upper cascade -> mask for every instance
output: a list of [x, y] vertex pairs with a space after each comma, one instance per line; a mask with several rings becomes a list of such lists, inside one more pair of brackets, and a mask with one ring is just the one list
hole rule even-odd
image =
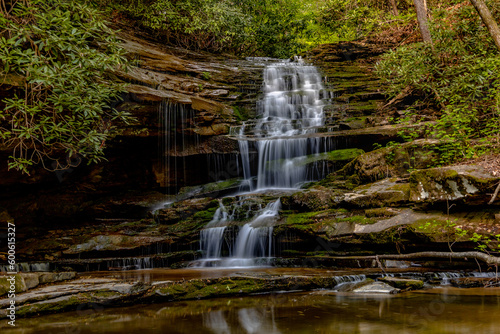
[[[322, 78], [315, 66], [305, 64], [300, 58], [295, 61], [283, 61], [272, 63], [265, 67], [263, 78], [264, 97], [257, 104], [258, 120], [245, 122], [241, 127], [232, 129], [232, 133], [239, 141], [245, 179], [249, 180], [257, 176], [256, 189], [276, 187], [277, 188], [292, 188], [307, 180], [307, 174], [304, 167], [296, 164], [296, 160], [306, 155], [319, 153], [320, 140], [307, 134], [314, 134], [324, 123], [324, 112], [325, 100], [329, 98], [329, 92], [322, 86]], [[253, 145], [258, 153], [257, 175], [252, 172], [249, 154], [249, 145]], [[248, 181], [250, 190], [254, 190], [253, 182]]]

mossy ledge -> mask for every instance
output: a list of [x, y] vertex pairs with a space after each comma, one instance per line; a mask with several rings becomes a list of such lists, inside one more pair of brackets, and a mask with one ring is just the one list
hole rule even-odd
[[[16, 316], [20, 318], [36, 316], [44, 314], [86, 309], [99, 310], [110, 307], [119, 307], [133, 304], [150, 303], [157, 303], [173, 301], [247, 295], [254, 293], [263, 293], [277, 291], [304, 290], [311, 290], [321, 288], [334, 288], [338, 283], [338, 276], [292, 276], [251, 275], [247, 276], [234, 276], [209, 279], [193, 279], [186, 281], [171, 281], [149, 284], [140, 282], [135, 284], [121, 283], [115, 280], [102, 280], [92, 283], [90, 289], [86, 281], [69, 283], [66, 288], [72, 290], [65, 293], [57, 294], [45, 293], [46, 297], [42, 299], [43, 291], [33, 295], [19, 294]], [[0, 318], [6, 318], [5, 300], [0, 299]]]

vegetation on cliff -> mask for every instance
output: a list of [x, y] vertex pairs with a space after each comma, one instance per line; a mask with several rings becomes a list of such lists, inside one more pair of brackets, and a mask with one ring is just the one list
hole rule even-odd
[[[478, 14], [469, 1], [447, 1], [438, 5], [428, 6], [430, 18], [429, 22], [433, 43], [414, 43], [390, 51], [383, 56], [377, 67], [377, 72], [388, 84], [390, 96], [395, 99], [401, 99], [410, 94], [421, 97], [400, 121], [405, 122], [425, 119], [420, 110], [424, 106], [430, 106], [437, 110], [433, 116], [438, 122], [429, 131], [427, 135], [449, 142], [437, 164], [444, 164], [467, 158], [475, 158], [498, 147], [498, 130], [500, 126], [500, 116], [498, 108], [500, 97], [500, 79], [499, 75], [500, 57], [494, 42]], [[490, 9], [497, 21], [500, 17], [500, 6], [495, 2], [489, 2]]]
[[129, 121], [129, 116], [112, 108], [110, 104], [119, 97], [125, 87], [110, 76], [111, 70], [128, 65], [114, 32], [107, 25], [100, 12], [83, 1], [45, 0], [1, 1], [0, 14], [0, 58], [2, 83], [12, 87], [1, 102], [0, 119], [0, 138], [6, 146], [13, 149], [8, 168], [27, 172], [30, 165], [41, 163], [48, 170], [59, 170], [78, 164], [84, 156], [90, 162], [102, 159], [104, 145], [116, 120]]

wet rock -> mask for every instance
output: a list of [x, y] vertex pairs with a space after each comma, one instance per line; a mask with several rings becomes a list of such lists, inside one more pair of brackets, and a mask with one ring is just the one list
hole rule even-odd
[[192, 102], [190, 97], [187, 95], [179, 93], [168, 91], [158, 90], [150, 87], [131, 84], [127, 88], [128, 92], [132, 94], [132, 98], [137, 102], [160, 102], [166, 99], [171, 99], [176, 102], [179, 103], [187, 104]]
[[378, 280], [388, 284], [395, 288], [402, 290], [415, 290], [423, 288], [424, 284], [425, 283], [421, 280], [410, 279], [404, 278], [399, 278], [386, 276], [386, 277], [379, 278]]
[[420, 170], [413, 172], [410, 177], [410, 185], [411, 187], [410, 200], [419, 203], [429, 203], [453, 201], [459, 200], [468, 205], [485, 205], [490, 199], [492, 190], [494, 190], [499, 178], [494, 176], [481, 166], [467, 165], [458, 165], [449, 167], [435, 168]]
[[[47, 313], [54, 313], [79, 309], [85, 309], [90, 306], [101, 310], [107, 307], [112, 306], [125, 305], [144, 293], [150, 286], [142, 282], [134, 283], [122, 282], [110, 279], [82, 279], [68, 283], [38, 288], [23, 294], [16, 295], [16, 317], [24, 317]], [[0, 299], [0, 307], [3, 308], [9, 303], [9, 299]], [[0, 314], [1, 319], [6, 316], [6, 309], [1, 309]]]
[[394, 287], [386, 283], [376, 281], [378, 282], [373, 282], [362, 286], [355, 289], [351, 292], [357, 293], [368, 294], [394, 294], [400, 292], [400, 289]]
[[164, 240], [164, 238], [159, 236], [146, 236], [142, 235], [136, 236], [132, 236], [125, 233], [121, 234], [102, 234], [94, 236], [82, 243], [74, 245], [63, 251], [64, 255], [77, 254], [95, 251], [114, 251], [132, 249], [145, 245], [150, 245]]

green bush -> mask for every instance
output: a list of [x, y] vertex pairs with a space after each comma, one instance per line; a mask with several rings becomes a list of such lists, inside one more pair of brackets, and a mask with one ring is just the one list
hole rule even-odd
[[[482, 141], [490, 145], [498, 141], [498, 131], [500, 127], [500, 56], [486, 28], [482, 23], [480, 17], [468, 2], [452, 1], [459, 5], [435, 9], [432, 14], [431, 31], [434, 41], [434, 47], [420, 43], [401, 47], [384, 55], [376, 68], [379, 75], [385, 80], [389, 87], [389, 93], [394, 97], [404, 91], [412, 92], [425, 97], [425, 102], [438, 108], [440, 113], [437, 123], [430, 131], [430, 135], [450, 142], [449, 150], [445, 155], [450, 158], [441, 163], [448, 163], [460, 158], [473, 158], [487, 151], [484, 145], [476, 145]], [[492, 7], [494, 15], [499, 18], [497, 5]]]
[[11, 7], [4, 6], [0, 16], [0, 64], [3, 77], [17, 77], [22, 84], [18, 86], [10, 97], [3, 99], [0, 114], [0, 140], [13, 150], [8, 167], [28, 173], [29, 165], [41, 163], [47, 169], [63, 169], [69, 167], [77, 154], [86, 158], [91, 162], [100, 160], [103, 156], [104, 144], [111, 134], [114, 122], [131, 120], [127, 114], [118, 112], [108, 105], [117, 99], [125, 87], [111, 79], [108, 73], [114, 69], [128, 65], [113, 31], [108, 28], [99, 11], [80, 1], [50, 0], [27, 0], [14, 2]]
[[390, 8], [383, 2], [378, 1], [346, 0], [326, 0], [319, 11], [318, 21], [320, 25], [335, 34], [339, 40], [353, 40], [358, 39], [376, 31], [385, 19], [386, 16], [391, 15]]
[[123, 1], [109, 0], [101, 0], [107, 6], [112, 6], [125, 13], [168, 43], [195, 50], [203, 50], [215, 52], [232, 52], [239, 55], [252, 56], [290, 57], [302, 49], [303, 45], [299, 40], [299, 35], [305, 26], [305, 22], [302, 17], [302, 1], [296, 0], [160, 0], [127, 0]]

